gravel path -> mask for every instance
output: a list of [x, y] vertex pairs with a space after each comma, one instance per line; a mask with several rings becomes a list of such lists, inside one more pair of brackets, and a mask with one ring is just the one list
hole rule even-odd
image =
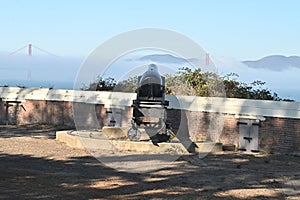
[[56, 128], [44, 126], [28, 127], [12, 127], [0, 127], [0, 199], [234, 199], [300, 199], [300, 157], [272, 155], [245, 155], [232, 152], [213, 154], [209, 155], [199, 162], [194, 162], [195, 158], [188, 156], [183, 156], [175, 163], [162, 169], [145, 173], [135, 173], [121, 172], [106, 166], [93, 157], [86, 151], [68, 147], [63, 144], [52, 139]]

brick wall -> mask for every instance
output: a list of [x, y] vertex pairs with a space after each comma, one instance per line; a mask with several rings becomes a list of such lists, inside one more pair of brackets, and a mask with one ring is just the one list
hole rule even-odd
[[[38, 123], [42, 124], [63, 125], [69, 126], [70, 128], [75, 126], [74, 122], [73, 107], [74, 103], [69, 101], [56, 101], [34, 100], [29, 100], [19, 103], [13, 103], [11, 107], [9, 107], [8, 112], [8, 123], [17, 125]], [[100, 127], [102, 127], [107, 123], [106, 114], [106, 110], [103, 105], [96, 105], [81, 103], [75, 103], [83, 108], [83, 112], [89, 111], [95, 113]], [[5, 107], [5, 102], [0, 102], [1, 110], [0, 124], [6, 124]], [[83, 116], [83, 123], [89, 124], [89, 119]]]
[[[9, 116], [12, 124], [24, 124], [39, 123], [44, 124], [63, 125], [74, 126], [72, 114], [72, 102], [54, 101], [32, 100], [29, 101], [26, 101], [15, 105], [9, 108], [10, 114]], [[15, 110], [18, 110], [16, 115]]]
[[289, 153], [295, 153], [300, 152], [300, 120], [298, 119], [280, 118], [276, 118], [268, 117], [265, 121], [261, 122], [261, 125], [259, 133], [259, 143], [260, 149], [268, 152]]
[[2, 98], [0, 98], [0, 124], [3, 124], [4, 118], [4, 111], [5, 113], [4, 108], [2, 101]]
[[[281, 118], [271, 117], [265, 117], [265, 120], [260, 122], [259, 133], [259, 150], [266, 152], [281, 153], [295, 154], [300, 154], [300, 119]], [[213, 128], [210, 126], [215, 116], [215, 113], [202, 112], [180, 111], [172, 109], [173, 110], [168, 110], [168, 116], [172, 123], [172, 127], [175, 132], [178, 131], [178, 128], [180, 125], [179, 121], [182, 116], [186, 117], [188, 121], [188, 130], [193, 141], [200, 141], [211, 140], [212, 136], [209, 135]], [[221, 134], [216, 134], [216, 135], [213, 141], [217, 142], [221, 142], [223, 144], [232, 144], [238, 147], [239, 137], [239, 129], [238, 125], [239, 119], [232, 114], [217, 114], [218, 115], [223, 115], [223, 125], [222, 129], [217, 128], [217, 130], [221, 130]]]
[[225, 115], [224, 121], [224, 125], [222, 133], [220, 137], [220, 142], [224, 144], [233, 144], [237, 146], [238, 146], [239, 130], [238, 126], [237, 124], [239, 120], [236, 117], [235, 119], [235, 115], [229, 114], [225, 114], [224, 117]]
[[234, 115], [226, 114], [215, 113], [203, 112], [181, 111], [173, 109], [169, 109], [168, 112], [168, 117], [171, 122], [172, 126], [172, 130], [176, 133], [181, 125], [187, 120], [188, 131], [193, 141], [213, 141], [220, 142], [224, 144], [233, 144], [238, 145], [238, 127], [237, 125], [238, 119], [236, 119]]
[[[79, 106], [82, 111], [82, 115], [77, 112], [77, 116], [81, 117], [82, 124], [86, 124], [88, 128], [92, 127], [91, 121], [95, 122], [95, 120], [84, 114], [85, 112], [95, 113], [97, 124], [95, 127], [102, 127], [108, 124], [107, 114], [104, 105], [99, 105], [80, 103], [75, 103], [68, 101], [55, 101], [33, 100], [29, 100], [19, 103], [14, 103], [9, 109], [9, 124], [28, 124], [35, 123], [59, 125], [66, 125], [73, 129], [74, 125], [73, 109], [74, 105]], [[237, 124], [239, 120], [234, 114], [226, 114], [203, 112], [196, 112], [184, 110], [169, 109], [167, 112], [172, 128], [173, 132], [188, 132], [193, 141], [205, 141], [209, 140], [226, 144], [233, 144], [238, 146], [239, 136], [239, 129]], [[265, 117], [265, 120], [260, 122], [259, 133], [259, 149], [268, 152], [291, 153], [300, 153], [300, 119], [272, 117]], [[120, 124], [124, 127], [129, 127], [132, 115], [132, 107], [127, 107], [118, 111], [122, 116]], [[5, 113], [5, 101], [0, 102], [1, 109], [0, 116], [0, 124], [6, 124]]]

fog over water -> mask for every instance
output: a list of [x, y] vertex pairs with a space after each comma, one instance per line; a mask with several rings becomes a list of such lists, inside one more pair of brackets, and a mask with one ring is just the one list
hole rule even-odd
[[[14, 86], [37, 87], [64, 89], [72, 89], [79, 69], [84, 66], [84, 58], [73, 58], [49, 57], [43, 56], [31, 57], [23, 55], [8, 56], [0, 53], [0, 86]], [[279, 97], [293, 99], [300, 102], [300, 92], [299, 88], [300, 82], [299, 76], [300, 72], [300, 68], [288, 68], [279, 71], [261, 68], [251, 68], [239, 61], [233, 58], [212, 56], [211, 60], [214, 65], [213, 71], [217, 70], [220, 75], [224, 76], [229, 73], [233, 72], [239, 74], [238, 80], [243, 82], [250, 83], [256, 80], [260, 80], [266, 82], [266, 87], [272, 91], [277, 93]], [[175, 58], [175, 61], [168, 55], [164, 61], [163, 56], [158, 61], [156, 56], [151, 59], [151, 55], [146, 59], [142, 59], [145, 54], [139, 54], [127, 55], [116, 60], [109, 66], [101, 66], [101, 63], [90, 72], [88, 77], [82, 84], [87, 84], [95, 80], [98, 75], [106, 77], [112, 77], [119, 81], [126, 79], [131, 76], [142, 74], [146, 70], [145, 66], [151, 63], [156, 63], [159, 67], [159, 71], [163, 74], [174, 74], [181, 67], [185, 66], [193, 68], [196, 66], [189, 65], [189, 62], [183, 63], [182, 61], [178, 62], [178, 58]]]

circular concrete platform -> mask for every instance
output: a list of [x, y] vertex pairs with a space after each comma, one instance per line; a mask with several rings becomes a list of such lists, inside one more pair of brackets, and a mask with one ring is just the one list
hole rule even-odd
[[[117, 133], [110, 134], [108, 137], [103, 131], [58, 131], [56, 134], [56, 140], [64, 143], [71, 147], [76, 148], [85, 149], [94, 157], [99, 161], [108, 167], [121, 171], [137, 173], [142, 173], [159, 170], [159, 169], [172, 167], [178, 162], [185, 162], [194, 163], [195, 165], [206, 166], [202, 158], [206, 156], [208, 153], [213, 152], [222, 151], [222, 144], [209, 142], [197, 143], [196, 153], [190, 154], [181, 143], [177, 142], [158, 143], [158, 146], [154, 145], [151, 141], [132, 141], [124, 139], [109, 139]], [[122, 135], [122, 131], [116, 131]], [[110, 133], [113, 129], [109, 129]]]
[[[56, 140], [64, 143], [71, 147], [76, 148], [92, 150], [101, 150], [117, 152], [131, 152], [148, 153], [171, 154], [188, 154], [188, 152], [180, 142], [169, 142], [159, 143], [158, 146], [154, 145], [151, 141], [133, 141], [121, 139], [110, 139], [113, 137], [109, 137], [101, 131], [57, 131], [56, 134]], [[205, 154], [212, 152], [222, 151], [222, 144], [213, 142], [201, 142], [196, 144], [198, 148], [196, 148], [196, 153]]]

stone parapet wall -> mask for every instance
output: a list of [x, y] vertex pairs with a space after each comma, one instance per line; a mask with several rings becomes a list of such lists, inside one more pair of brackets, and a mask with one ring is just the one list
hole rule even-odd
[[[259, 125], [259, 134], [258, 138], [259, 150], [269, 152], [292, 153], [298, 154], [300, 150], [300, 104], [296, 102], [280, 102], [238, 99], [166, 96], [170, 102], [167, 113], [170, 121], [172, 129], [175, 133], [179, 131], [188, 132], [193, 141], [210, 141], [239, 146], [239, 122], [243, 119], [252, 119], [257, 121]], [[131, 126], [132, 109], [131, 104], [136, 94], [83, 91], [38, 89], [34, 88], [10, 88], [0, 87], [0, 124], [30, 124], [34, 123], [69, 126], [74, 129], [76, 121], [80, 121], [80, 129], [91, 128], [101, 128], [109, 123], [111, 119], [107, 111], [113, 111], [117, 126], [127, 127]], [[81, 109], [74, 118], [74, 106]], [[85, 114], [86, 112], [95, 114], [91, 116]]]

